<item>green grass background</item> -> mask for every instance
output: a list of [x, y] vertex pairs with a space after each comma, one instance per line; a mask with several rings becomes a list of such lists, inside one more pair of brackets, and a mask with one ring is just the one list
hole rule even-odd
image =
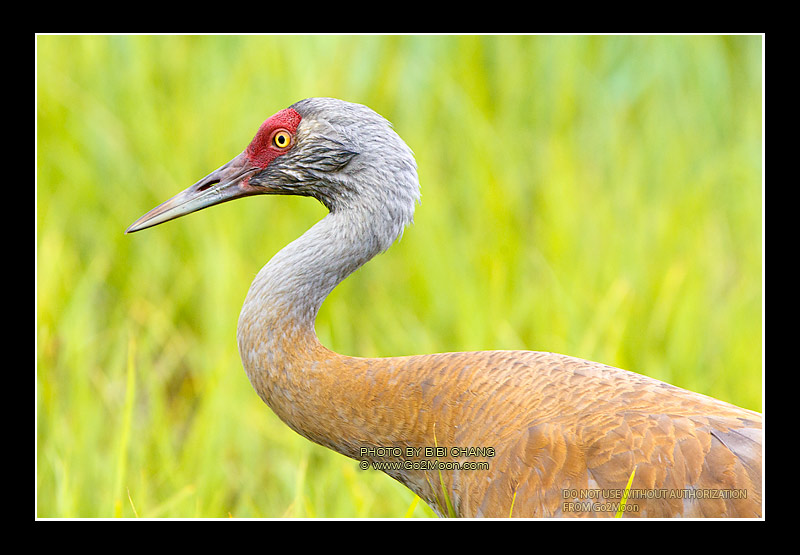
[[[524, 349], [554, 351], [619, 366], [757, 410], [762, 410], [763, 340], [762, 38], [758, 36], [527, 36], [246, 36], [37, 36], [37, 233], [36, 516], [41, 517], [404, 517], [414, 496], [394, 480], [302, 439], [280, 422], [254, 393], [242, 369], [235, 338], [238, 313], [251, 280], [272, 255], [323, 216], [324, 208], [309, 198], [259, 197], [228, 203], [131, 236], [122, 233], [133, 220], [242, 151], [266, 116], [308, 96], [333, 96], [368, 105], [389, 119], [417, 156], [423, 196], [414, 221], [399, 243], [345, 281], [323, 305], [316, 328], [325, 346], [349, 355], [387, 356], [463, 350]], [[433, 514], [422, 502], [409, 512], [423, 518]]]

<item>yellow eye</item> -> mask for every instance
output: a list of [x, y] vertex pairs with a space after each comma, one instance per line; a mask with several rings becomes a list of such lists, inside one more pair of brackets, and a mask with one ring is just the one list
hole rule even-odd
[[281, 130], [274, 134], [272, 142], [277, 148], [284, 149], [290, 146], [291, 142], [291, 135], [286, 131]]

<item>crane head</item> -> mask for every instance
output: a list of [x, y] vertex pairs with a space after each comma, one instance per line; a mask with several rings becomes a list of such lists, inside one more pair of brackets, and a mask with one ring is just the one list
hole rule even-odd
[[128, 227], [126, 233], [138, 231], [220, 203], [243, 197], [262, 194], [275, 194], [309, 196], [316, 198], [332, 211], [347, 205], [361, 205], [398, 215], [404, 225], [411, 220], [415, 202], [419, 200], [419, 185], [413, 153], [392, 129], [390, 123], [367, 107], [331, 98], [308, 98], [278, 112], [263, 122], [252, 140], [243, 152], [180, 193], [145, 214]]

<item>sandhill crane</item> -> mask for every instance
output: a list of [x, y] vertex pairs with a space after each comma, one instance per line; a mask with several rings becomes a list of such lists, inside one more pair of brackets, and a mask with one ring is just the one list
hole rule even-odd
[[762, 513], [762, 415], [628, 371], [553, 353], [521, 351], [462, 352], [387, 358], [352, 358], [330, 351], [319, 342], [313, 325], [322, 301], [343, 279], [392, 244], [411, 220], [420, 190], [413, 152], [384, 118], [365, 106], [328, 98], [304, 99], [266, 119], [243, 152], [184, 191], [139, 218], [125, 232], [134, 232], [234, 198], [262, 194], [313, 196], [328, 208], [328, 215], [279, 252], [258, 273], [249, 290], [238, 321], [238, 348], [248, 377], [261, 399], [293, 430], [312, 441], [382, 470], [414, 491], [440, 515], [470, 517], [613, 516], [632, 475], [624, 516], [661, 517], [760, 517]]

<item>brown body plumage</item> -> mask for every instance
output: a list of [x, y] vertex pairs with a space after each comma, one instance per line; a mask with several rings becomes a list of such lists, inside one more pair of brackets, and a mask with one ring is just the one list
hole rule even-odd
[[391, 244], [410, 220], [418, 193], [417, 170], [410, 151], [382, 118], [367, 108], [331, 99], [307, 99], [267, 119], [245, 153], [138, 220], [128, 230], [135, 231], [232, 198], [256, 194], [293, 194], [317, 197], [331, 213], [279, 253], [262, 269], [252, 284], [239, 319], [238, 344], [246, 372], [258, 394], [287, 425], [309, 439], [355, 459], [382, 466], [384, 472], [408, 486], [440, 514], [473, 517], [614, 516], [623, 490], [633, 474], [624, 516], [661, 517], [761, 517], [762, 415], [630, 372], [558, 354], [526, 351], [485, 351], [374, 359], [342, 356], [321, 346], [314, 332], [314, 321], [323, 299], [345, 277]]
[[[756, 517], [761, 515], [761, 415], [621, 369], [553, 353], [518, 351], [464, 352], [378, 359], [346, 357], [324, 348], [313, 335], [292, 337], [293, 352], [270, 362], [274, 368], [290, 367], [305, 368], [300, 380], [290, 373], [258, 372], [249, 376], [260, 396], [290, 427], [308, 439], [355, 459], [383, 463], [401, 460], [469, 463], [488, 462], [488, 469], [383, 470], [415, 492], [441, 515], [448, 515], [448, 499], [456, 516], [472, 517], [613, 516], [630, 474], [636, 469], [625, 516], [668, 517]], [[407, 448], [444, 447], [447, 455], [407, 456]], [[452, 449], [459, 448], [485, 448], [476, 455], [451, 457]], [[400, 447], [401, 458], [389, 452], [362, 452], [369, 447]]]

